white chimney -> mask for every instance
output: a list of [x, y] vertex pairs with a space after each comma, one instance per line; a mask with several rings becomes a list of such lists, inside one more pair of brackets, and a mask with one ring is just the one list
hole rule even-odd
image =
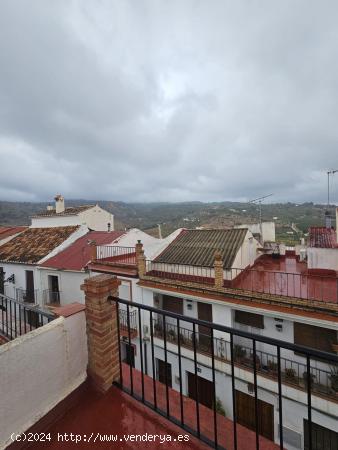
[[61, 213], [63, 213], [65, 210], [65, 206], [64, 199], [61, 194], [57, 194], [55, 197], [56, 214]]

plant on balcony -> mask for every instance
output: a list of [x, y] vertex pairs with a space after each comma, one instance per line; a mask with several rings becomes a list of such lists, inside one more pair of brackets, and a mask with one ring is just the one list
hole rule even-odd
[[338, 367], [336, 366], [332, 367], [331, 368], [331, 372], [330, 377], [331, 383], [331, 387], [337, 394], [338, 392]]
[[246, 356], [246, 350], [240, 345], [235, 345], [234, 348], [234, 356], [235, 360], [242, 361]]
[[[305, 386], [307, 386], [308, 380], [308, 376], [307, 372], [303, 372], [303, 378]], [[316, 378], [314, 374], [310, 373], [310, 382], [311, 388], [313, 384], [315, 379]]]
[[223, 405], [220, 399], [217, 396], [216, 401], [216, 403], [215, 408], [217, 413], [224, 416], [225, 418], [226, 414], [226, 413]]
[[187, 342], [185, 335], [182, 333], [180, 333], [180, 343], [181, 345], [185, 345], [187, 343], [186, 340]]
[[169, 339], [169, 340], [174, 341], [175, 341], [177, 336], [175, 331], [172, 329], [170, 329], [167, 333], [167, 335]]
[[285, 376], [288, 381], [294, 381], [296, 378], [296, 373], [295, 369], [291, 368], [286, 368], [285, 371]]
[[268, 371], [273, 373], [274, 375], [277, 374], [278, 366], [278, 365], [275, 361], [271, 360], [269, 360], [268, 359], [267, 364]]

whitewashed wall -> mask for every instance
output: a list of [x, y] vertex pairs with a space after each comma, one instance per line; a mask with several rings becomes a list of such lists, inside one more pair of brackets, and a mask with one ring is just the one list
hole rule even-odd
[[35, 423], [75, 389], [86, 380], [86, 370], [88, 361], [87, 348], [85, 313], [83, 311], [65, 319], [61, 317], [46, 325], [14, 340], [0, 347], [0, 371], [1, 375], [0, 392], [0, 449], [4, 449], [10, 442], [11, 433], [21, 433], [25, 431]]
[[338, 271], [338, 248], [333, 249], [317, 248], [308, 247], [307, 252], [308, 269], [326, 269]]
[[111, 227], [110, 230], [114, 230], [114, 216], [97, 205], [92, 208], [82, 212], [79, 215], [80, 223], [85, 225], [92, 230], [97, 231], [108, 231], [108, 224], [109, 222]]
[[84, 281], [90, 275], [86, 272], [74, 271], [66, 271], [49, 269], [45, 269], [39, 268], [39, 272], [41, 291], [49, 289], [48, 278], [49, 275], [57, 276], [59, 281], [60, 298], [60, 302], [61, 306], [76, 302], [85, 304], [85, 297], [84, 293], [80, 288]]

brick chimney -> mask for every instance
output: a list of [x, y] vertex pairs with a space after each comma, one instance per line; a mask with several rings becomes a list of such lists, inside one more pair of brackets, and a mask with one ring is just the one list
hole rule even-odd
[[214, 261], [214, 271], [215, 283], [215, 287], [220, 288], [224, 287], [223, 286], [224, 279], [223, 272], [223, 264], [221, 252], [217, 251], [215, 252]]
[[143, 245], [139, 239], [135, 247], [136, 256], [136, 260], [138, 271], [139, 278], [143, 278], [146, 272], [146, 259], [144, 254]]
[[56, 213], [63, 213], [65, 210], [65, 206], [64, 199], [61, 194], [57, 194], [55, 197], [55, 205]]

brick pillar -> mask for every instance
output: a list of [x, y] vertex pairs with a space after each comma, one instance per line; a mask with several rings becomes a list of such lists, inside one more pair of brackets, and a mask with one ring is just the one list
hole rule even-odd
[[146, 259], [144, 254], [143, 245], [139, 239], [135, 247], [136, 255], [136, 260], [138, 271], [139, 278], [143, 278], [146, 272]]
[[105, 392], [111, 386], [112, 382], [119, 380], [118, 334], [115, 302], [108, 302], [108, 296], [118, 296], [118, 288], [120, 281], [115, 277], [111, 275], [102, 274], [85, 279], [84, 284], [80, 287], [85, 293], [86, 315], [89, 360], [88, 365], [88, 374], [98, 389]]
[[97, 246], [95, 241], [91, 241], [89, 245], [90, 245], [90, 259], [91, 261], [95, 261], [97, 258]]
[[215, 287], [219, 288], [223, 287], [224, 278], [223, 273], [223, 265], [222, 256], [221, 254], [218, 250], [215, 254], [214, 264], [215, 282]]

